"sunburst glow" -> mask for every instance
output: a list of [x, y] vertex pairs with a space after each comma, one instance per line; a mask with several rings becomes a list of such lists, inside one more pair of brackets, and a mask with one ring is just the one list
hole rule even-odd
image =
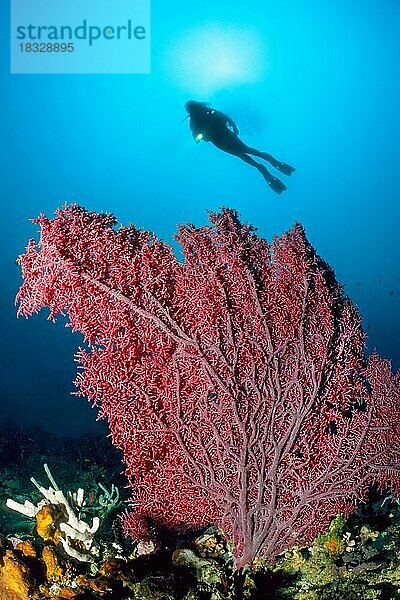
[[218, 26], [203, 25], [202, 27], [187, 31], [170, 50], [166, 63], [169, 78], [174, 79], [177, 84], [189, 94], [204, 96], [208, 96], [227, 86], [231, 86], [257, 82], [263, 75], [267, 66], [264, 45], [257, 33], [241, 26]]

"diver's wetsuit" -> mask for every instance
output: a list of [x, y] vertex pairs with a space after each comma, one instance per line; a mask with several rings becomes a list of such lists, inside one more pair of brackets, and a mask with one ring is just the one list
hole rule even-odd
[[215, 110], [206, 104], [193, 101], [188, 101], [185, 106], [190, 116], [190, 126], [195, 140], [200, 142], [200, 139], [210, 142], [220, 149], [230, 154], [237, 156], [247, 163], [257, 168], [268, 184], [276, 193], [280, 193], [287, 189], [285, 185], [277, 178], [273, 176], [263, 164], [257, 162], [248, 155], [251, 154], [267, 161], [278, 170], [289, 176], [295, 169], [289, 165], [277, 160], [269, 154], [248, 146], [237, 136], [239, 132], [235, 123], [230, 117], [219, 111]]

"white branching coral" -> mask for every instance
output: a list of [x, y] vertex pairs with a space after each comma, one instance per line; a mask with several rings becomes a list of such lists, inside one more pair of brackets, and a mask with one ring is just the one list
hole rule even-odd
[[117, 507], [119, 502], [120, 497], [118, 488], [113, 484], [111, 484], [111, 488], [109, 492], [99, 481], [98, 485], [103, 492], [99, 497], [98, 501], [100, 506], [107, 512], [109, 512], [113, 509]]
[[97, 553], [93, 544], [94, 540], [94, 536], [98, 529], [100, 524], [100, 520], [98, 516], [93, 517], [91, 526], [80, 518], [81, 512], [85, 504], [84, 497], [84, 491], [81, 487], [74, 493], [69, 492], [65, 495], [59, 488], [53, 477], [47, 464], [44, 464], [44, 469], [51, 485], [48, 489], [40, 485], [32, 476], [31, 481], [43, 496], [43, 499], [36, 505], [27, 500], [22, 504], [10, 499], [6, 500], [6, 506], [11, 509], [32, 518], [36, 518], [36, 516], [45, 505], [52, 505], [61, 508], [62, 516], [58, 525], [59, 532], [57, 539], [61, 544], [67, 554], [78, 561], [87, 562], [91, 561], [92, 555]]

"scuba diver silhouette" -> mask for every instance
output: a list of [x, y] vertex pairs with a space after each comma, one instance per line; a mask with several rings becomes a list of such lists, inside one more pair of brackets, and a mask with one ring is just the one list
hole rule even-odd
[[295, 170], [295, 168], [283, 162], [277, 160], [271, 155], [248, 146], [238, 137], [239, 131], [235, 122], [227, 115], [219, 111], [214, 109], [206, 103], [191, 100], [185, 103], [185, 108], [188, 114], [184, 120], [190, 117], [190, 127], [194, 140], [198, 143], [202, 140], [210, 142], [218, 148], [228, 153], [236, 156], [248, 164], [257, 168], [273, 191], [279, 194], [287, 189], [283, 182], [273, 176], [263, 164], [256, 161], [248, 155], [250, 154], [265, 160], [282, 173], [286, 175], [291, 175]]

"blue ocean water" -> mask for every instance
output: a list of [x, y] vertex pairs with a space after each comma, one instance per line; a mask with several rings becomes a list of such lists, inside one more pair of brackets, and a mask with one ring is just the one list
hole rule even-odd
[[[75, 370], [73, 355], [79, 340], [59, 325], [48, 324], [44, 313], [26, 321], [15, 317], [14, 298], [20, 283], [20, 272], [14, 261], [36, 229], [28, 220], [43, 212], [50, 216], [64, 202], [77, 202], [91, 210], [112, 212], [123, 222], [154, 230], [159, 237], [170, 242], [178, 222], [191, 221], [198, 225], [207, 222], [206, 210], [228, 205], [238, 210], [242, 219], [254, 224], [268, 240], [300, 221], [319, 254], [332, 265], [341, 284], [360, 309], [369, 336], [368, 345], [399, 367], [400, 311], [399, 228], [400, 171], [399, 123], [400, 87], [400, 4], [394, 0], [334, 1], [256, 0], [251, 3], [214, 2], [188, 3], [174, 1], [152, 4], [152, 67], [150, 75], [10, 75], [8, 6], [1, 4], [0, 110], [1, 282], [2, 302], [0, 311], [2, 355], [0, 420], [11, 418], [23, 425], [39, 423], [49, 429], [76, 434], [96, 427], [95, 414], [84, 401], [70, 396]], [[208, 102], [235, 118], [244, 141], [296, 166], [296, 173], [287, 181], [288, 191], [281, 196], [274, 195], [257, 171], [206, 143], [195, 144], [191, 138], [183, 106], [189, 98]]]

